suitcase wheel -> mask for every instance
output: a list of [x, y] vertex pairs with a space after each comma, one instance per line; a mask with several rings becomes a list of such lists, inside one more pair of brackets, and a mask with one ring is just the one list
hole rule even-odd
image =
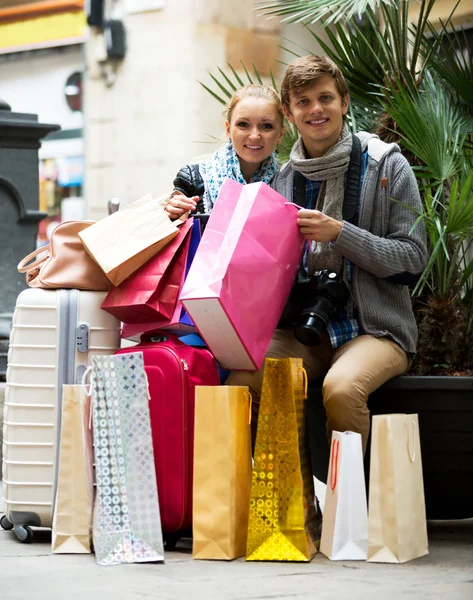
[[181, 533], [166, 533], [168, 534], [164, 534], [164, 543], [166, 550], [170, 551], [175, 549], [177, 543], [181, 537]]
[[8, 531], [13, 529], [13, 524], [9, 521], [5, 515], [3, 515], [0, 519], [0, 525], [3, 529]]
[[14, 532], [17, 537], [18, 540], [23, 543], [28, 543], [32, 541], [33, 537], [33, 532], [30, 527], [26, 526], [22, 526], [20, 525], [18, 526], [14, 526]]

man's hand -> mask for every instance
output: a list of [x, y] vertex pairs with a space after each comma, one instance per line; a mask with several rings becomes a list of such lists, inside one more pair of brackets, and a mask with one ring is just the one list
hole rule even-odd
[[300, 231], [305, 238], [309, 240], [323, 243], [332, 242], [336, 240], [341, 230], [343, 225], [342, 221], [339, 221], [328, 216], [317, 210], [302, 209], [298, 211], [298, 218], [297, 223], [300, 228]]
[[191, 198], [189, 198], [179, 193], [177, 193], [170, 196], [164, 209], [167, 214], [168, 214], [169, 218], [173, 220], [178, 218], [188, 211], [192, 211], [196, 208], [199, 197], [195, 196]]

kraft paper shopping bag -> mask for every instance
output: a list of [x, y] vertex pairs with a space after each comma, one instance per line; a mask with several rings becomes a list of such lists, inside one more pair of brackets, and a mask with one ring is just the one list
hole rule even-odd
[[156, 254], [178, 234], [178, 226], [170, 220], [159, 200], [148, 195], [128, 206], [106, 217], [79, 233], [82, 242], [88, 253], [99, 265], [112, 283], [116, 286], [137, 270]]
[[320, 552], [332, 560], [366, 560], [367, 556], [368, 536], [368, 518], [361, 434], [348, 431], [341, 433], [333, 430], [329, 471], [325, 499]]
[[418, 423], [418, 415], [414, 414], [390, 414], [373, 416], [370, 464], [368, 540], [368, 561], [375, 562], [402, 563], [428, 554], [428, 545], [420, 443]]
[[297, 209], [282, 196], [262, 182], [244, 185], [226, 178], [203, 234], [202, 239], [180, 295], [183, 304], [210, 349], [222, 367], [228, 369], [258, 370], [262, 367], [265, 355], [284, 308], [295, 278], [306, 240], [301, 234], [297, 225]]
[[246, 560], [291, 561], [310, 561], [316, 553], [320, 538], [319, 524], [315, 507], [315, 496], [303, 415], [305, 400], [307, 396], [307, 380], [301, 359], [290, 358], [282, 359], [267, 358], [265, 362], [253, 467]]
[[245, 555], [247, 538], [252, 469], [250, 425], [251, 415], [251, 397], [246, 386], [197, 386], [195, 390], [194, 470], [193, 521], [193, 559], [231, 560]]
[[52, 553], [90, 553], [93, 498], [93, 477], [92, 434], [89, 428], [90, 399], [80, 385], [63, 385], [62, 404], [61, 429], [59, 447], [57, 489], [54, 510], [52, 528]]

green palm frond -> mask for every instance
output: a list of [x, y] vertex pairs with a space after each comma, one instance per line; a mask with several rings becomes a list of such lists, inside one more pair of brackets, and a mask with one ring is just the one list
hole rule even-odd
[[350, 128], [354, 133], [358, 131], [372, 131], [378, 122], [380, 115], [380, 107], [373, 105], [366, 105], [359, 101], [360, 102], [351, 102], [349, 106], [349, 111], [347, 115], [347, 121]]
[[[421, 79], [423, 70], [426, 65], [419, 65], [420, 49], [425, 35], [429, 28], [429, 18], [436, 0], [419, 0], [419, 14], [415, 28], [410, 26], [409, 15], [409, 0], [396, 0], [394, 5], [381, 5], [380, 13], [384, 22], [384, 37], [387, 43], [386, 49], [390, 48], [393, 55], [392, 63], [393, 73], [401, 75], [406, 85]], [[369, 20], [376, 29], [372, 14], [368, 14]]]
[[438, 31], [430, 25], [430, 37], [424, 36], [420, 50], [422, 58], [445, 80], [463, 102], [473, 111], [473, 55], [468, 50], [469, 46], [464, 29], [455, 30], [450, 19], [442, 24], [442, 28]]
[[448, 298], [454, 289], [466, 300], [471, 303], [473, 299], [473, 285], [472, 281], [473, 267], [470, 250], [473, 231], [473, 170], [465, 176], [457, 175], [450, 181], [448, 186], [439, 186], [432, 195], [432, 188], [427, 188], [424, 192], [424, 210], [422, 216], [426, 229], [431, 249], [431, 255], [422, 275], [414, 290], [414, 294], [421, 294], [426, 285], [438, 298]]
[[266, 0], [259, 3], [258, 11], [259, 10], [269, 17], [280, 16], [282, 22], [311, 24], [325, 18], [327, 24], [340, 21], [341, 19], [349, 20], [356, 16], [361, 17], [369, 7], [374, 10], [381, 5], [392, 5], [396, 3], [396, 0], [272, 0]]
[[418, 175], [439, 184], [446, 181], [467, 167], [462, 150], [464, 145], [467, 132], [473, 130], [473, 120], [459, 103], [455, 99], [440, 79], [426, 72], [421, 90], [412, 95], [397, 82], [391, 84], [390, 93], [386, 95], [382, 103], [386, 112], [394, 121], [401, 139], [402, 146], [420, 160], [424, 166], [419, 169]]
[[280, 165], [286, 163], [289, 159], [291, 150], [293, 146], [297, 140], [299, 135], [296, 127], [292, 124], [289, 121], [285, 120], [285, 128], [283, 137], [279, 144], [278, 151], [278, 161]]
[[369, 95], [378, 93], [377, 87], [384, 84], [392, 78], [397, 77], [403, 82], [403, 86], [413, 91], [421, 80], [424, 68], [428, 65], [421, 65], [419, 60], [423, 46], [422, 42], [430, 28], [429, 19], [435, 0], [420, 0], [420, 14], [415, 28], [409, 26], [409, 0], [396, 0], [391, 3], [380, 3], [379, 16], [371, 7], [367, 5], [362, 22], [352, 19], [346, 23], [337, 23], [329, 28], [327, 20], [322, 20], [322, 25], [330, 43], [326, 44], [319, 34], [311, 30], [313, 36], [326, 54], [337, 64], [344, 74], [354, 99], [360, 98], [365, 103], [369, 102]]
[[[243, 61], [241, 61], [241, 66], [244, 70], [247, 82], [241, 78], [234, 66], [228, 63], [228, 67], [231, 73], [230, 75], [225, 73], [222, 68], [217, 67], [219, 74], [215, 75], [209, 72], [210, 77], [218, 89], [216, 90], [212, 89], [201, 81], [197, 82], [220, 103], [226, 105], [232, 97], [237, 89], [249, 84], [257, 83], [262, 84], [262, 79], [254, 64], [252, 65], [255, 81], [253, 79]], [[278, 91], [272, 72], [270, 74], [273, 87]]]
[[379, 89], [385, 82], [386, 73], [393, 69], [390, 64], [392, 54], [383, 37], [378, 38], [369, 24], [365, 22], [363, 25], [355, 23], [347, 29], [338, 23], [332, 28], [324, 30], [329, 40], [329, 44], [316, 32], [308, 28], [311, 34], [327, 56], [332, 59], [343, 72], [349, 88], [352, 99], [367, 106], [379, 106]]

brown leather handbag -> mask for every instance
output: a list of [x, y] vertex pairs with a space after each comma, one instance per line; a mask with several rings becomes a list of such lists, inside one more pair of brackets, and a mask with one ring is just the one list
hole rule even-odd
[[52, 232], [50, 244], [39, 248], [24, 258], [18, 265], [18, 272], [26, 274], [26, 282], [30, 287], [51, 289], [64, 288], [98, 291], [106, 291], [111, 287], [111, 283], [100, 267], [89, 255], [83, 246], [78, 233], [94, 224], [94, 221], [67, 221], [59, 224]]

